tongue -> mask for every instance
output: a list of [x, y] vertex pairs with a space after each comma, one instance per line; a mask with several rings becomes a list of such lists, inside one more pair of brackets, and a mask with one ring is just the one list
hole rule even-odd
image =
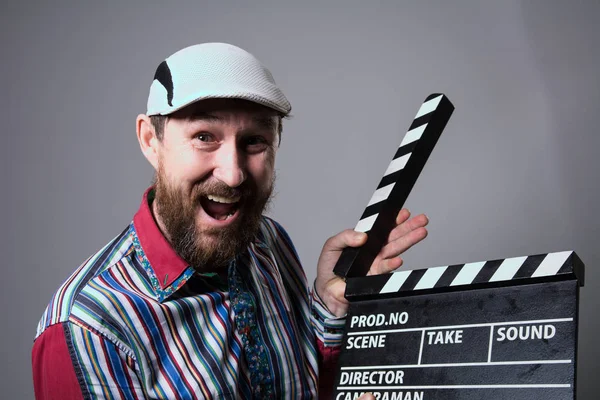
[[226, 218], [230, 214], [234, 212], [237, 204], [235, 203], [228, 204], [211, 201], [211, 200], [204, 198], [202, 204], [205, 211], [213, 218], [218, 220], [222, 220]]

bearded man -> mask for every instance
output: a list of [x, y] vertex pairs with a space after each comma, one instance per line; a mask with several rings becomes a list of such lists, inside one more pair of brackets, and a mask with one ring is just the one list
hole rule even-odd
[[[262, 215], [273, 190], [275, 157], [282, 132], [282, 120], [292, 108], [268, 71], [254, 56], [230, 44], [208, 43], [181, 49], [159, 65], [150, 89], [147, 112], [136, 117], [137, 137], [143, 154], [156, 171], [155, 184], [147, 190], [131, 223], [113, 240], [82, 264], [57, 291], [40, 320], [32, 354], [36, 399], [193, 399], [202, 398], [311, 399], [330, 395], [333, 367], [339, 350], [347, 303], [343, 297], [345, 283], [331, 272], [343, 247], [363, 245], [367, 235], [349, 229], [327, 240], [318, 263], [314, 289], [309, 291], [301, 264], [289, 236], [277, 222]], [[386, 273], [401, 266], [399, 254], [425, 237], [427, 220], [424, 214], [410, 219], [405, 209], [398, 214], [397, 225], [373, 265], [370, 273]]]

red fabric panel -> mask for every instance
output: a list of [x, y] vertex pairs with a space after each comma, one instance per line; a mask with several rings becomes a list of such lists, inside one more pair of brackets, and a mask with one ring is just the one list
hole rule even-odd
[[35, 395], [36, 400], [79, 400], [83, 399], [82, 393], [75, 372], [69, 352], [65, 337], [63, 324], [57, 324], [47, 328], [35, 341], [32, 351], [32, 359], [33, 379]]
[[154, 219], [148, 200], [148, 195], [153, 188], [151, 187], [145, 193], [140, 207], [133, 220], [134, 226], [141, 245], [144, 250], [146, 257], [150, 263], [158, 279], [159, 284], [163, 290], [173, 283], [185, 270], [190, 265], [176, 253], [162, 233]]
[[317, 339], [318, 350], [319, 354], [319, 399], [322, 400], [328, 400], [332, 398], [336, 368], [341, 349], [339, 346], [333, 347], [325, 347], [324, 343]]

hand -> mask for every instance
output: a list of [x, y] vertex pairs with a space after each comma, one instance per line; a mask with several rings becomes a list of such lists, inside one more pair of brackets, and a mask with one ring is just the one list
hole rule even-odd
[[375, 400], [375, 397], [370, 393], [366, 393], [362, 395], [356, 400]]
[[[346, 315], [348, 303], [344, 296], [346, 284], [344, 280], [334, 274], [333, 269], [344, 247], [359, 247], [367, 241], [367, 234], [348, 229], [328, 239], [325, 244], [318, 261], [315, 289], [330, 311], [337, 316]], [[396, 227], [391, 231], [385, 244], [382, 248], [370, 267], [368, 275], [375, 275], [389, 273], [400, 267], [404, 261], [398, 256], [426, 237], [428, 232], [425, 227], [429, 222], [424, 213], [410, 219], [410, 212], [406, 209], [401, 209], [396, 218]]]

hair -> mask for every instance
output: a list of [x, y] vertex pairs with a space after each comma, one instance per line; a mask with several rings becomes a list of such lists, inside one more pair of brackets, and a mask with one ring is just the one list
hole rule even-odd
[[162, 141], [164, 134], [164, 128], [168, 117], [163, 115], [151, 115], [150, 118], [151, 123], [154, 129], [155, 133], [156, 136], [159, 141]]
[[[159, 141], [162, 141], [164, 134], [164, 130], [166, 122], [168, 118], [168, 115], [151, 115], [150, 118], [151, 123], [155, 131], [156, 136]], [[279, 120], [278, 127], [278, 147], [281, 143], [281, 141], [283, 126], [283, 118], [288, 117], [282, 114], [278, 114], [278, 122]]]

